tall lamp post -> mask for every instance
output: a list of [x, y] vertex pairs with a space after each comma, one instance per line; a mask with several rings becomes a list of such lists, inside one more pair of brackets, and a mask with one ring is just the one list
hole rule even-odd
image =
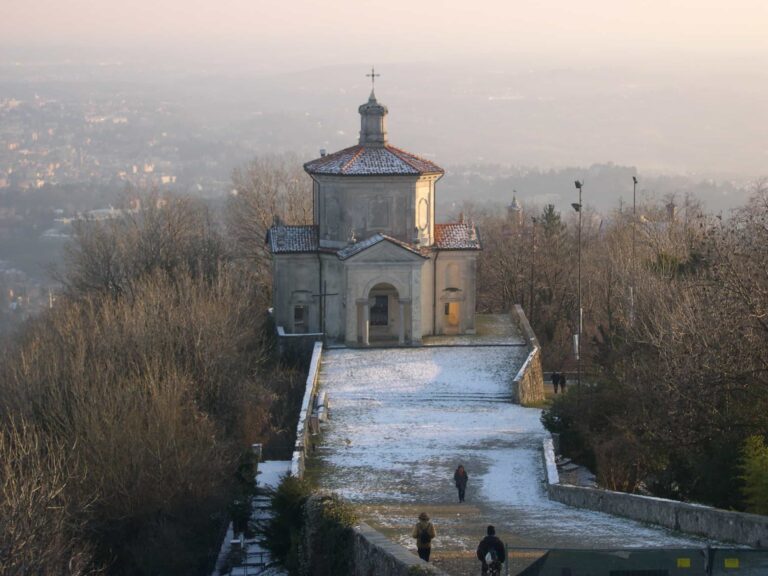
[[579, 396], [581, 395], [581, 362], [580, 345], [583, 325], [582, 324], [583, 315], [582, 308], [581, 285], [581, 243], [582, 221], [582, 182], [576, 179], [575, 186], [578, 190], [579, 195], [579, 199], [578, 203], [573, 203], [572, 206], [578, 214], [578, 279], [577, 283], [578, 295], [578, 320], [577, 333], [575, 336], [575, 350], [577, 362], [577, 388]]
[[637, 177], [633, 176], [633, 202], [632, 225], [632, 263], [630, 297], [630, 323], [634, 325], [635, 311], [636, 276], [636, 192], [636, 188], [638, 181]]
[[534, 278], [535, 260], [536, 238], [536, 229], [537, 219], [536, 215], [531, 217], [532, 223], [532, 231], [531, 254], [531, 260], [530, 277], [529, 290], [530, 294], [529, 299], [529, 322], [533, 323], [534, 297]]

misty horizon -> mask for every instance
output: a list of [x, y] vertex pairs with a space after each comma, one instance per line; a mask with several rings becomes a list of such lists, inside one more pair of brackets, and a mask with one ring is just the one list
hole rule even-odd
[[500, 165], [543, 170], [611, 163], [632, 167], [644, 175], [682, 175], [743, 183], [765, 175], [768, 156], [768, 36], [760, 29], [768, 17], [768, 4], [750, 0], [733, 7], [689, 1], [612, 3], [605, 0], [587, 0], [577, 6], [562, 2], [506, 4], [495, 0], [471, 6], [456, 1], [380, 4], [342, 0], [321, 7], [302, 1], [286, 4], [229, 0], [219, 4], [138, 1], [130, 5], [69, 0], [64, 7], [50, 0], [32, 0], [7, 6], [1, 26], [0, 98], [64, 98], [71, 102], [118, 97], [140, 106], [171, 102], [181, 138], [186, 134], [227, 143], [241, 160], [258, 153], [291, 151], [306, 159], [355, 144], [359, 127], [357, 109], [371, 90], [366, 74], [373, 64], [379, 73], [376, 96], [389, 107], [390, 142], [445, 165]]

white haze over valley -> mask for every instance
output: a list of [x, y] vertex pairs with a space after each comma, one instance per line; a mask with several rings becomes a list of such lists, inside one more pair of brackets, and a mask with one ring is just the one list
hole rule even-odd
[[636, 167], [642, 174], [667, 173], [747, 180], [766, 175], [768, 154], [768, 36], [768, 4], [759, 0], [732, 3], [686, 0], [549, 2], [486, 0], [476, 3], [431, 0], [386, 2], [338, 0], [329, 3], [228, 0], [215, 3], [179, 0], [116, 2], [29, 0], [5, 5], [0, 30], [0, 96], [15, 96], [22, 86], [44, 88], [51, 80], [77, 97], [77, 89], [121, 91], [178, 102], [192, 124], [209, 124], [223, 140], [232, 137], [231, 124], [253, 124], [252, 138], [262, 149], [293, 150], [305, 157], [315, 156], [320, 148], [335, 149], [354, 144], [358, 131], [356, 108], [367, 96], [371, 85], [364, 75], [373, 63], [380, 73], [376, 94], [389, 108], [391, 142], [447, 165], [485, 163], [546, 168], [612, 163]]

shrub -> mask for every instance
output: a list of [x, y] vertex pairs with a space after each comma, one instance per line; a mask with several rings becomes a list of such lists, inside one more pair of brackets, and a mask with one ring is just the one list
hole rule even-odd
[[353, 573], [354, 525], [357, 521], [355, 514], [351, 506], [334, 494], [318, 494], [309, 498], [305, 506], [304, 546], [302, 557], [303, 573], [309, 576], [333, 576]]
[[745, 440], [742, 450], [742, 479], [744, 483], [743, 492], [747, 505], [748, 512], [759, 514], [768, 514], [768, 446], [765, 445], [763, 437], [754, 435]]
[[261, 535], [260, 541], [263, 546], [270, 551], [272, 558], [292, 575], [298, 574], [299, 566], [299, 545], [304, 524], [304, 506], [311, 493], [311, 487], [306, 481], [287, 475], [281, 481], [277, 488], [270, 493], [270, 501], [272, 516], [265, 524], [256, 527], [256, 531]]
[[48, 439], [39, 429], [25, 421], [10, 420], [0, 432], [0, 574], [9, 575], [37, 574], [41, 576], [82, 576], [102, 573], [101, 569], [94, 567], [91, 549], [81, 536], [82, 526], [77, 524], [66, 496], [67, 486], [79, 480], [67, 455], [66, 447], [62, 442]]

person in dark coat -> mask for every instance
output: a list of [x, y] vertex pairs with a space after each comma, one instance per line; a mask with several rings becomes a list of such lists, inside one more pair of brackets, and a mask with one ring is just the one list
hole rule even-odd
[[456, 470], [454, 474], [454, 480], [456, 487], [458, 490], [459, 503], [464, 502], [465, 498], [465, 493], [468, 480], [468, 475], [463, 465], [459, 465]]
[[567, 381], [564, 373], [560, 373], [559, 378], [559, 382], [561, 390], [564, 393], [566, 390]]
[[556, 394], [558, 393], [558, 387], [560, 380], [560, 375], [557, 371], [553, 371], [551, 375], [551, 381], [553, 385], [555, 395]]
[[477, 557], [482, 563], [482, 574], [488, 574], [490, 567], [496, 568], [496, 573], [501, 573], [501, 566], [506, 560], [506, 549], [503, 543], [495, 534], [495, 527], [490, 524], [487, 528], [487, 535], [483, 538], [478, 546], [476, 553]]
[[431, 541], [436, 537], [436, 531], [427, 514], [423, 511], [419, 516], [419, 520], [414, 527], [412, 533], [412, 537], [416, 539], [418, 556], [425, 561], [429, 562], [431, 550]]

